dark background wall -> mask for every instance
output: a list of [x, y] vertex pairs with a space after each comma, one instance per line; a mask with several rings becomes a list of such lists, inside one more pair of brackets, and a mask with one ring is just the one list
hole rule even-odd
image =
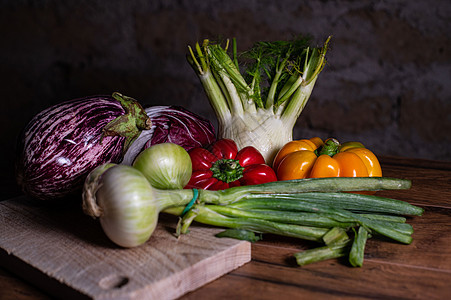
[[324, 138], [333, 136], [341, 140], [359, 140], [379, 155], [390, 155], [439, 160], [451, 160], [451, 78], [450, 26], [451, 6], [447, 0], [353, 1], [299, 1], [289, 0], [267, 1], [207, 1], [201, 0], [181, 1], [156, 0], [150, 1], [88, 0], [44, 1], [2, 0], [0, 4], [0, 60], [1, 104], [0, 116], [1, 136], [1, 168], [12, 174], [12, 160], [16, 139], [21, 129], [31, 117], [46, 107], [68, 99], [97, 94], [111, 94], [114, 90], [133, 97], [147, 105], [170, 104], [181, 105], [211, 120], [215, 125], [214, 116], [196, 76], [186, 61], [187, 46], [206, 38], [237, 37], [239, 50], [245, 50], [257, 41], [287, 39], [299, 34], [312, 34], [315, 44], [321, 45], [329, 35], [333, 35], [327, 66], [318, 80], [311, 98], [295, 127], [294, 138], [317, 136]]

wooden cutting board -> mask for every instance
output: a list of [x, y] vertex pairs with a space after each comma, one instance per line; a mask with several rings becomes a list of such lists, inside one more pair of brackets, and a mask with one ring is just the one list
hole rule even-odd
[[45, 207], [33, 205], [25, 196], [0, 202], [0, 264], [25, 279], [58, 298], [119, 299], [174, 299], [194, 290], [248, 262], [251, 258], [250, 243], [227, 238], [217, 238], [213, 236], [222, 229], [193, 224], [188, 234], [177, 239], [174, 234], [178, 218], [161, 214], [158, 227], [147, 243], [139, 247], [128, 249], [121, 248], [110, 242], [103, 232], [98, 221], [84, 215], [78, 205], [63, 207]]

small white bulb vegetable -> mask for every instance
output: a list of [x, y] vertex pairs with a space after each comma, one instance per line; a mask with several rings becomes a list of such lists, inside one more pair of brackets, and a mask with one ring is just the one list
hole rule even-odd
[[330, 38], [329, 36], [322, 48], [308, 47], [308, 39], [303, 38], [290, 41], [260, 42], [255, 44], [251, 49], [243, 53], [246, 68], [245, 72], [240, 72], [235, 38], [233, 41], [233, 52], [230, 57], [228, 53], [228, 40], [224, 49], [220, 44], [205, 40], [202, 45], [196, 44], [195, 49], [189, 48], [188, 61], [198, 76], [218, 121], [218, 138], [228, 138], [234, 140], [240, 149], [249, 146], [253, 146], [261, 152], [265, 159], [267, 164], [271, 164], [274, 157], [279, 149], [292, 139], [294, 125], [307, 102], [311, 94], [316, 81], [326, 62], [325, 58]]

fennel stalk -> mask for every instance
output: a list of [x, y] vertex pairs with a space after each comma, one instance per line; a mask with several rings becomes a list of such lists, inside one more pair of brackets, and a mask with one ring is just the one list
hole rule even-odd
[[308, 46], [308, 40], [302, 39], [290, 41], [260, 42], [256, 44], [249, 50], [240, 55], [247, 63], [244, 71], [240, 70], [236, 48], [236, 39], [232, 40], [232, 53], [228, 53], [229, 39], [224, 47], [208, 40], [204, 40], [202, 44], [196, 43], [195, 48], [188, 47], [189, 51], [187, 58], [200, 80], [205, 92], [218, 120], [218, 138], [228, 138], [234, 140], [240, 149], [247, 146], [253, 146], [261, 152], [268, 164], [272, 164], [273, 159], [279, 149], [285, 144], [293, 139], [293, 128], [311, 94], [316, 81], [326, 62], [325, 57], [331, 37], [328, 37], [322, 48], [313, 48]]

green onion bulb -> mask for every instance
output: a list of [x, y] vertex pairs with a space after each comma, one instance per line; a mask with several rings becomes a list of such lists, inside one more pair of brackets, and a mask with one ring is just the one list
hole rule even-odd
[[109, 239], [118, 245], [124, 247], [134, 247], [145, 243], [150, 237], [156, 227], [160, 210], [151, 186], [145, 177], [137, 170], [131, 167], [123, 165], [117, 165], [110, 168], [102, 175], [101, 182], [95, 195], [97, 204], [101, 209], [100, 221], [102, 228]]
[[147, 241], [155, 230], [158, 220], [159, 213], [166, 208], [176, 206], [183, 206], [189, 203], [193, 197], [193, 191], [189, 189], [182, 189], [174, 190], [153, 188], [148, 179], [136, 168], [126, 165], [104, 164], [91, 171], [85, 181], [83, 192], [83, 210], [87, 215], [100, 219], [101, 226], [108, 238], [116, 244], [126, 248], [139, 246]]

